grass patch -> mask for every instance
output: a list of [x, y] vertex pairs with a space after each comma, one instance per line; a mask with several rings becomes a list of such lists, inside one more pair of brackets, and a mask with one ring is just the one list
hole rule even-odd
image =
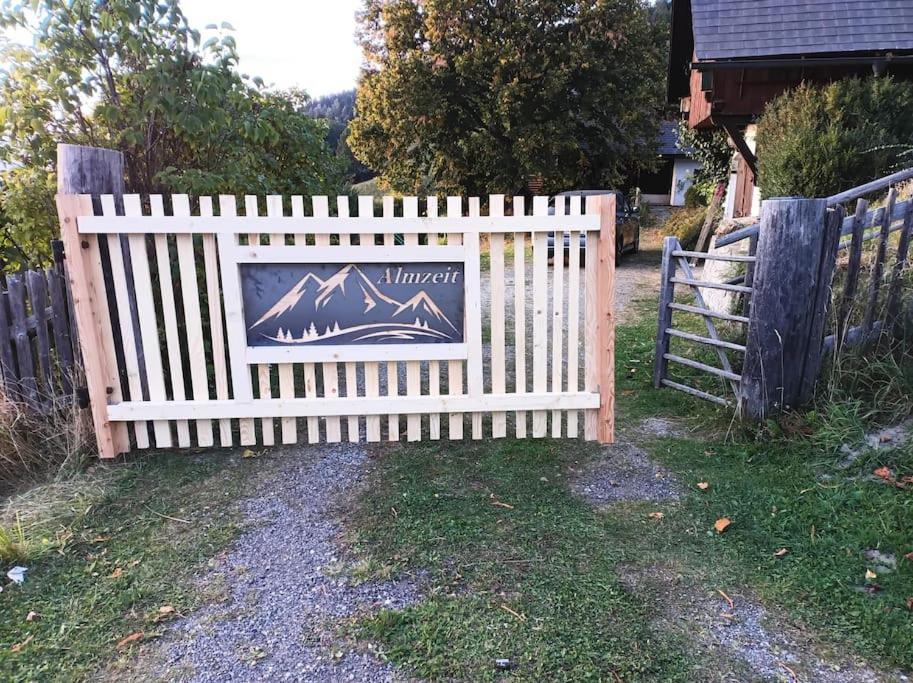
[[[97, 473], [36, 489], [10, 502], [4, 514], [4, 527], [9, 529], [17, 519], [28, 550], [19, 562], [29, 568], [24, 585], [6, 585], [0, 597], [0, 666], [4, 680], [79, 680], [126, 652], [115, 645], [130, 633], [143, 632], [142, 640], [158, 636], [166, 629], [157, 610], [166, 604], [175, 607], [175, 614], [192, 610], [200, 598], [191, 579], [200, 564], [223, 548], [235, 534], [237, 517], [232, 507], [249, 472], [247, 462], [229, 468], [224, 456], [189, 457], [185, 454], [158, 454], [126, 465], [98, 469]], [[39, 616], [27, 621], [30, 611]]]
[[[357, 553], [380, 559], [378, 564], [427, 569], [434, 582], [431, 598], [402, 612], [384, 611], [362, 623], [361, 634], [383, 642], [391, 659], [431, 679], [491, 680], [497, 677], [495, 658], [510, 658], [521, 677], [540, 680], [623, 679], [688, 680], [687, 655], [673, 638], [656, 638], [648, 626], [654, 608], [651, 598], [623, 588], [615, 569], [628, 555], [600, 514], [570, 494], [565, 485], [566, 468], [582, 450], [557, 441], [503, 441], [467, 444], [458, 450], [430, 444], [399, 449], [388, 461], [382, 487], [369, 496], [360, 513], [359, 530], [353, 540]], [[639, 516], [648, 534], [646, 511]]]
[[[913, 667], [913, 615], [905, 602], [913, 595], [913, 563], [903, 556], [912, 551], [913, 491], [895, 488], [870, 475], [877, 466], [889, 466], [898, 477], [913, 471], [913, 447], [864, 454], [850, 469], [840, 468], [842, 442], [857, 442], [875, 419], [887, 417], [867, 406], [878, 391], [854, 399], [847, 393], [822, 397], [816, 409], [751, 429], [732, 423], [732, 413], [673, 391], [651, 388], [655, 302], [644, 301], [634, 322], [620, 327], [616, 336], [618, 421], [622, 431], [653, 415], [675, 418], [696, 430], [687, 437], [637, 442], [675, 474], [686, 492], [678, 503], [624, 503], [598, 513], [568, 492], [568, 473], [597, 456], [599, 448], [576, 441], [488, 441], [455, 448], [432, 444], [403, 446], [390, 454], [353, 522], [353, 553], [387, 572], [420, 569], [428, 571], [430, 598], [401, 612], [383, 612], [360, 623], [360, 634], [381, 643], [392, 660], [427, 678], [495, 680], [494, 658], [511, 657], [519, 679], [703, 680], [740, 666], [732, 661], [708, 672], [683, 633], [655, 626], [667, 607], [654, 592], [634, 590], [621, 576], [650, 576], [654, 567], [666, 567], [678, 578], [670, 593], [716, 595], [716, 589], [761, 600], [781, 620], [805, 625], [809, 634], [842, 651], [855, 651], [876, 667]], [[897, 570], [866, 580], [866, 551], [876, 549], [897, 558]], [[723, 535], [713, 531], [714, 520], [726, 516], [734, 522]], [[665, 515], [658, 521], [648, 516], [655, 510]], [[697, 488], [698, 481], [711, 484], [705, 492]]]

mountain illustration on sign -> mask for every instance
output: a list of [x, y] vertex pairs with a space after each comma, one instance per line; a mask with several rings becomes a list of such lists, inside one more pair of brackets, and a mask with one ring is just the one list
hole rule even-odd
[[[426, 291], [421, 290], [403, 303], [384, 293], [355, 264], [348, 264], [324, 281], [313, 273], [308, 273], [276, 301], [272, 307], [250, 326], [251, 331], [268, 323], [270, 332], [260, 332], [264, 337], [276, 342], [288, 344], [305, 344], [330, 340], [340, 343], [363, 341], [404, 341], [426, 339], [449, 341], [460, 332]], [[336, 310], [352, 312], [353, 317], [362, 319], [350, 321], [335, 321], [319, 330], [313, 321], [303, 329], [293, 329], [296, 325], [300, 326], [302, 313], [308, 318], [308, 314], [332, 305]]]

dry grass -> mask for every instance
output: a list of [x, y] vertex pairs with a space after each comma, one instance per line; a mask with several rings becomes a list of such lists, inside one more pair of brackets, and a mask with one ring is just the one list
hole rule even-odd
[[52, 401], [41, 410], [28, 408], [0, 393], [0, 492], [14, 490], [22, 484], [49, 477], [57, 479], [77, 471], [94, 448], [94, 436], [86, 412], [80, 409], [73, 400], [59, 399]]

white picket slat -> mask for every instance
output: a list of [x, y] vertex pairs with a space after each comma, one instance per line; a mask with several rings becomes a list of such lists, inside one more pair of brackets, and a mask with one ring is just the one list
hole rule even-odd
[[[563, 357], [564, 309], [563, 305], [564, 287], [564, 255], [563, 244], [564, 230], [560, 229], [554, 235], [552, 290], [552, 365], [551, 392], [560, 392], [562, 384]], [[551, 437], [560, 439], [562, 432], [562, 413], [556, 410], [551, 413]], [[554, 200], [555, 216], [563, 216], [567, 214], [566, 205], [567, 197], [557, 196]], [[573, 242], [569, 248], [574, 249]]]
[[[463, 361], [451, 359], [448, 363], [448, 394], [453, 395], [463, 394]], [[449, 413], [448, 436], [451, 440], [463, 439], [463, 415], [459, 413]], [[462, 197], [447, 197], [447, 216], [450, 218], [462, 215]], [[463, 233], [448, 233], [447, 238], [447, 245], [463, 245]], [[464, 323], [464, 340], [466, 335], [466, 327]]]
[[[380, 386], [379, 377], [379, 364], [374, 361], [364, 362], [364, 381], [366, 397], [379, 397]], [[365, 421], [366, 429], [366, 441], [371, 442], [381, 441], [380, 416], [368, 416]], [[358, 196], [359, 217], [374, 216], [374, 201], [372, 196]], [[374, 233], [359, 233], [359, 245], [373, 245], [375, 241]]]
[[[567, 360], [567, 391], [576, 392], [579, 388], [579, 361], [580, 275], [580, 239], [581, 233], [577, 231], [571, 231], [569, 235], [570, 250], [569, 255], [568, 278], [568, 322], [567, 329], [568, 337]], [[578, 411], [571, 410], [567, 412], [567, 437], [572, 438], [578, 437]], [[570, 197], [570, 212], [572, 216], [580, 214], [581, 208], [580, 198]]]
[[[517, 231], [514, 235], [514, 356], [515, 391], [518, 394], [525, 393], [527, 387], [526, 342], [527, 337], [526, 326], [526, 233]], [[527, 417], [525, 411], [518, 410], [515, 414], [515, 433], [517, 438], [525, 438], [527, 433]], [[513, 216], [525, 216], [525, 198], [521, 196], [514, 196], [513, 201]]]
[[[500, 233], [492, 233], [489, 242], [491, 295], [490, 308], [491, 348], [491, 392], [497, 394], [506, 392], [505, 344], [505, 284], [504, 235]], [[506, 437], [506, 412], [496, 412], [491, 415], [492, 437], [497, 438]], [[489, 199], [489, 212], [491, 216], [499, 217], [504, 215], [504, 195], [491, 195]]]
[[[545, 233], [534, 233], [533, 238], [533, 353], [533, 393], [545, 393], [547, 388], [548, 302], [547, 298], [548, 286], [547, 237]], [[543, 411], [534, 411], [532, 418], [532, 436], [536, 438], [545, 437], [547, 430], [547, 413]], [[548, 210], [548, 197], [536, 196], [533, 200], [533, 214], [545, 214]]]
[[[270, 365], [264, 363], [257, 366], [259, 398], [272, 398], [271, 369]], [[262, 443], [265, 447], [275, 445], [275, 427], [273, 418], [262, 418], [261, 421]], [[250, 217], [259, 216], [258, 197], [253, 195], [245, 195], [245, 216]], [[249, 244], [258, 245], [262, 243], [261, 235], [253, 232], [249, 237]]]

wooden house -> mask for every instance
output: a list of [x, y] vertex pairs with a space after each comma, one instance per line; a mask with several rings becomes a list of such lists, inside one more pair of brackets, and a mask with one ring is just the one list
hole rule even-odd
[[877, 77], [888, 73], [900, 78], [913, 78], [913, 0], [673, 0], [670, 66], [668, 84], [670, 101], [677, 101], [690, 126], [697, 128], [724, 128], [736, 150], [726, 203], [727, 217], [751, 216], [759, 206], [753, 124], [771, 99], [804, 81], [825, 82], [852, 76]]

